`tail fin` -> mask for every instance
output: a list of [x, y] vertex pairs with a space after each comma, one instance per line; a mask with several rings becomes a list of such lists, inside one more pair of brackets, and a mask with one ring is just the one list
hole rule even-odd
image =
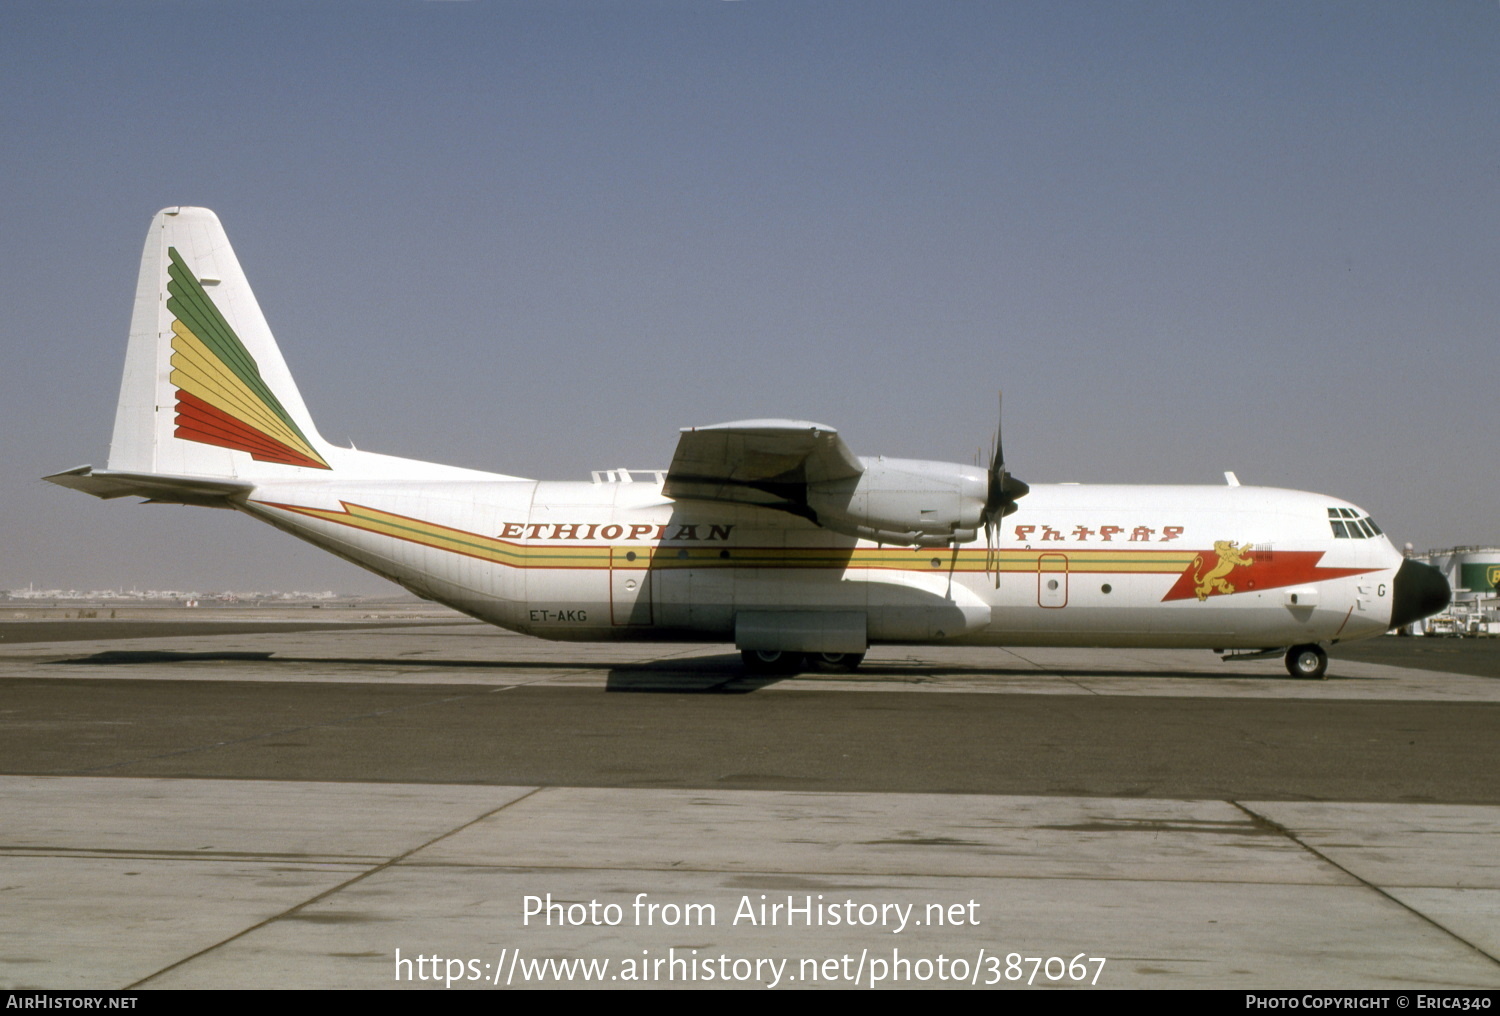
[[173, 207], [156, 214], [144, 249], [109, 462], [109, 471], [250, 480], [304, 477], [329, 468], [329, 446], [318, 434], [216, 214], [204, 208]]
[[340, 479], [427, 481], [510, 481], [517, 477], [331, 446], [318, 434], [216, 215], [205, 208], [175, 207], [160, 211], [153, 221], [143, 254], [108, 467], [79, 466], [44, 479], [103, 498], [139, 496], [155, 501], [229, 508], [265, 481], [328, 479], [336, 468]]

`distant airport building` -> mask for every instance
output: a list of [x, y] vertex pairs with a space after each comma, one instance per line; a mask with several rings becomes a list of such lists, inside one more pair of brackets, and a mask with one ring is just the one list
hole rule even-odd
[[1500, 635], [1500, 547], [1461, 546], [1430, 551], [1418, 558], [1441, 571], [1453, 590], [1453, 601], [1449, 609], [1443, 613], [1427, 619], [1420, 627], [1428, 635], [1480, 636]]

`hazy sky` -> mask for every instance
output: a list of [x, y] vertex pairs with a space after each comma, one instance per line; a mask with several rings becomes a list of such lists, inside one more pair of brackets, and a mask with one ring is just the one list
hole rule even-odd
[[1249, 483], [1324, 491], [1367, 507], [1399, 545], [1498, 544], [1495, 421], [1500, 395], [1500, 2], [1422, 2], [717, 2], [84, 2], [9, 0], [0, 6], [0, 309], [6, 358], [0, 381], [0, 587], [330, 588], [372, 592], [395, 588], [232, 512], [98, 501], [39, 481], [41, 475], [106, 457], [141, 245], [152, 214], [164, 205], [203, 204], [219, 212], [323, 435], [364, 448], [541, 478], [584, 479], [592, 468], [665, 466], [680, 427], [750, 417], [802, 417], [837, 426], [857, 453], [970, 461], [994, 428], [995, 389], [1005, 388], [1007, 459], [1025, 481], [1221, 482], [1227, 468]]

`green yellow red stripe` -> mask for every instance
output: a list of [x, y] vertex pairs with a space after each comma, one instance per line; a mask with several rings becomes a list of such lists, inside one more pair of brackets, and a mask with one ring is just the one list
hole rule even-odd
[[723, 542], [701, 547], [667, 543], [570, 543], [510, 540], [450, 527], [342, 500], [338, 511], [265, 501], [266, 506], [308, 517], [510, 567], [558, 569], [623, 569], [740, 568], [932, 571], [968, 573], [1000, 572], [1037, 573], [1042, 556], [1066, 556], [1070, 573], [1104, 573], [1179, 574], [1195, 559], [1195, 550], [1001, 551], [997, 561], [984, 548], [926, 549], [870, 547], [822, 548], [727, 546]]
[[249, 452], [254, 459], [325, 469], [329, 467], [259, 373], [259, 366], [174, 247], [169, 249], [167, 309], [174, 315], [170, 381], [179, 391], [175, 433], [178, 438]]

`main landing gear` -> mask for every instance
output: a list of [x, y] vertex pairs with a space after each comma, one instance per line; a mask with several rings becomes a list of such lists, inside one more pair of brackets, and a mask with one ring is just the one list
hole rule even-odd
[[858, 668], [864, 657], [864, 653], [804, 653], [769, 650], [743, 650], [741, 654], [746, 670], [756, 674], [793, 674], [809, 668], [826, 673], [851, 672]]
[[823, 672], [852, 672], [860, 666], [864, 657], [865, 653], [810, 653], [805, 657], [813, 669]]
[[1317, 644], [1306, 644], [1291, 647], [1286, 654], [1285, 663], [1290, 675], [1299, 678], [1316, 680], [1326, 678], [1328, 660], [1327, 653]]

